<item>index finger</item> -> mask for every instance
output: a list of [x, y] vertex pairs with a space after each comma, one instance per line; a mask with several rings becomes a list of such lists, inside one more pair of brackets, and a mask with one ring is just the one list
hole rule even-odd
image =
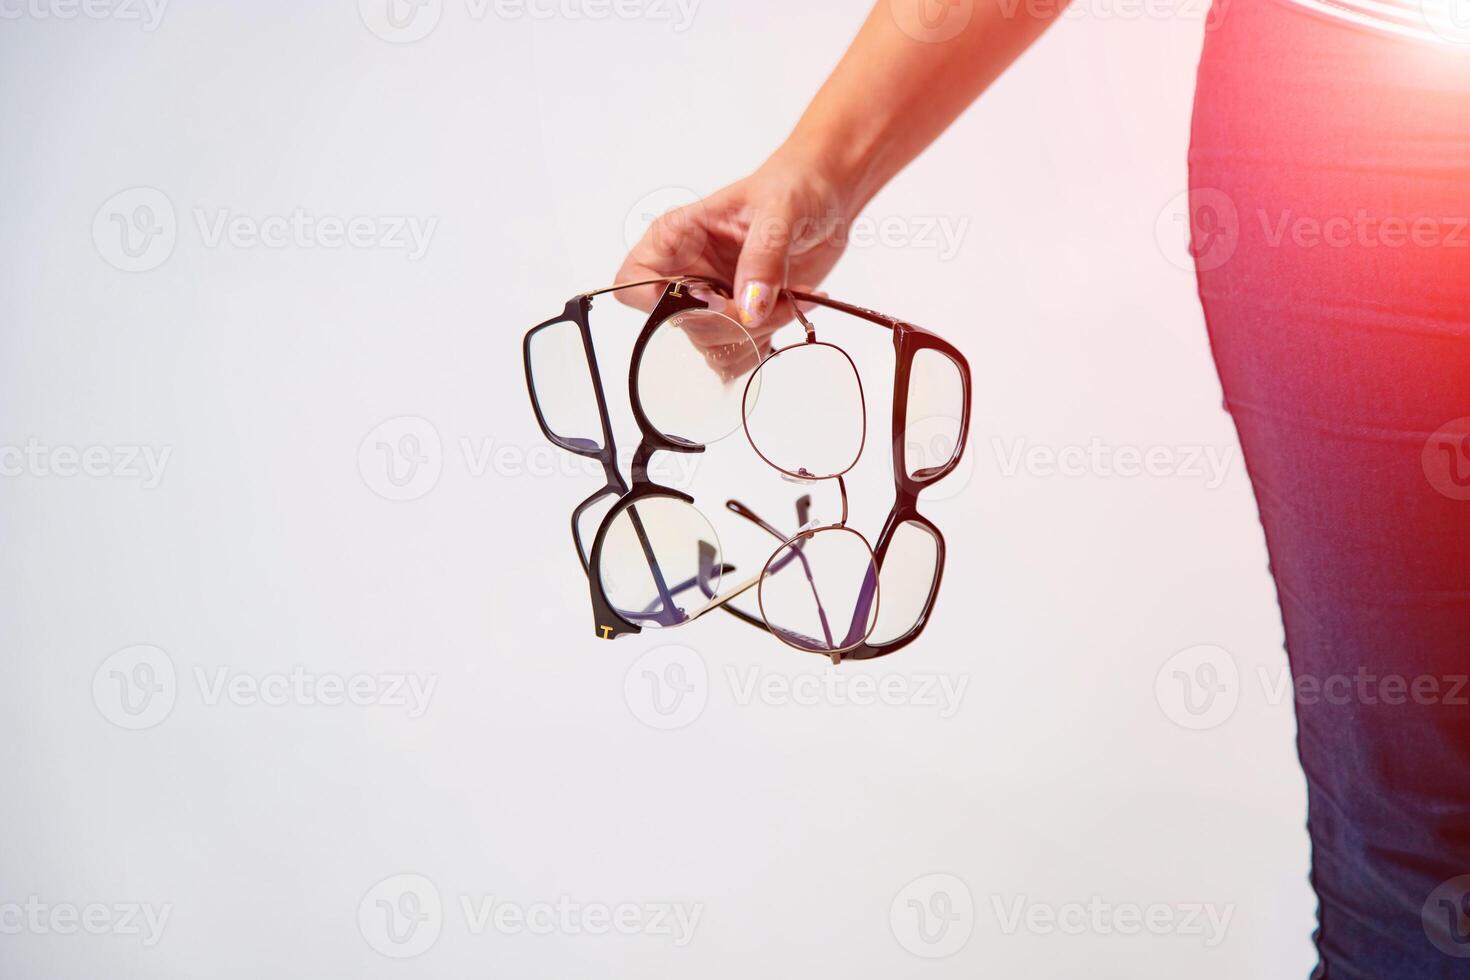
[[[700, 275], [718, 278], [720, 274], [707, 256], [708, 232], [702, 219], [703, 208], [700, 202], [665, 213], [653, 222], [625, 259], [617, 274], [616, 282], [620, 283], [688, 275]], [[651, 284], [616, 292], [619, 300], [628, 305], [647, 311], [652, 310], [663, 290], [661, 285]]]

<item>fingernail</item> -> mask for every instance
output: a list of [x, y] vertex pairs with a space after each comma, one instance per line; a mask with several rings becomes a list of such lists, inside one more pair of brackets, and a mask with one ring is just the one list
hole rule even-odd
[[690, 287], [689, 291], [692, 296], [706, 303], [708, 309], [717, 313], [726, 314], [731, 302], [711, 288], [703, 284], [696, 283]]
[[775, 290], [768, 284], [756, 280], [746, 283], [739, 300], [739, 311], [742, 324], [749, 326], [765, 319], [773, 309]]

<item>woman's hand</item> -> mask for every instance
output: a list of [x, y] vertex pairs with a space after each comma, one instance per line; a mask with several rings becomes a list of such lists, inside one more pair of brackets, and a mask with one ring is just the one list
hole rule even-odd
[[[793, 318], [789, 303], [779, 292], [788, 287], [811, 292], [835, 265], [845, 246], [851, 194], [807, 156], [784, 148], [753, 174], [701, 200], [657, 218], [627, 257], [617, 275], [616, 282], [685, 275], [703, 275], [732, 283], [735, 299], [727, 305], [721, 297], [709, 296], [713, 308], [729, 315], [749, 332], [761, 354], [769, 350], [771, 334]], [[649, 311], [663, 290], [657, 285], [618, 292], [617, 296], [630, 305]], [[737, 338], [710, 337], [710, 345], [733, 343]]]
[[[790, 306], [778, 293], [785, 286], [809, 292], [833, 269], [845, 246], [849, 224], [871, 197], [938, 135], [1055, 20], [1065, 1], [1039, 13], [994, 4], [976, 4], [952, 30], [937, 31], [906, 5], [878, 0], [855, 41], [801, 118], [787, 142], [755, 173], [705, 199], [658, 218], [624, 261], [617, 282], [684, 275], [704, 275], [731, 282], [735, 291], [730, 310], [712, 303], [744, 326], [764, 354], [773, 332], [792, 317]], [[739, 351], [750, 347], [728, 322], [694, 339], [712, 365], [728, 374]], [[617, 293], [628, 304], [650, 311], [662, 290], [652, 286]]]

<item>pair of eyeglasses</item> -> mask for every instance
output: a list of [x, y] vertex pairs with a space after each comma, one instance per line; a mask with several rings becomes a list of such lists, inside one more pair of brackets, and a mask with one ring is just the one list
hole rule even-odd
[[[949, 343], [912, 324], [820, 296], [789, 292], [806, 338], [763, 356], [738, 322], [710, 308], [715, 295], [728, 299], [729, 287], [714, 280], [692, 277], [624, 284], [574, 297], [557, 316], [533, 328], [525, 337], [524, 358], [532, 406], [544, 435], [564, 450], [601, 461], [607, 484], [574, 509], [571, 530], [588, 579], [598, 636], [607, 638], [686, 623], [718, 608], [772, 633], [790, 646], [840, 659], [865, 659], [900, 650], [923, 630], [937, 597], [944, 561], [943, 536], [917, 509], [918, 492], [952, 472], [965, 449], [970, 401], [969, 366]], [[734, 499], [726, 507], [779, 541], [758, 575], [730, 584], [715, 529], [689, 495], [649, 479], [649, 462], [655, 452], [697, 453], [740, 426], [760, 458], [792, 480], [834, 482], [842, 498], [842, 518], [826, 525], [809, 521], [810, 497], [797, 501], [797, 529], [788, 535]], [[861, 381], [851, 358], [841, 348], [821, 340], [800, 307], [819, 308], [892, 329], [897, 355], [893, 420], [896, 499], [875, 548], [847, 523], [846, 473], [856, 464], [866, 442], [866, 413]], [[631, 484], [620, 474], [589, 316], [595, 296], [648, 284], [665, 284], [664, 293], [635, 341], [629, 375], [630, 404], [642, 438], [633, 458]], [[905, 440], [914, 404], [916, 375], [933, 374], [924, 398], [939, 394], [950, 432], [915, 444]], [[759, 612], [741, 609], [732, 601], [755, 590]]]

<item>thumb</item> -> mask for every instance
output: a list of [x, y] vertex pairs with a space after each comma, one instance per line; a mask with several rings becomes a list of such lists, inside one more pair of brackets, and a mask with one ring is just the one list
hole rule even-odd
[[735, 300], [741, 323], [748, 328], [758, 328], [775, 310], [779, 297], [779, 292], [785, 285], [789, 252], [792, 239], [792, 219], [788, 211], [765, 208], [757, 211], [748, 231], [738, 262], [735, 286]]

